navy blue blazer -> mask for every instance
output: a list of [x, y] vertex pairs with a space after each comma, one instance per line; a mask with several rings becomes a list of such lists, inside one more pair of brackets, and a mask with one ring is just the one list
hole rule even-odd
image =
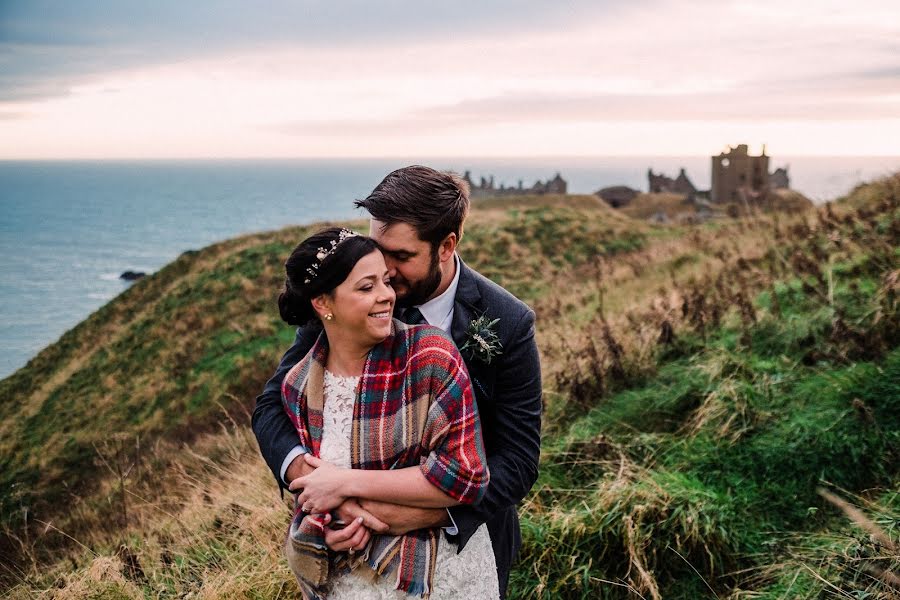
[[[460, 276], [455, 300], [451, 334], [458, 347], [462, 347], [470, 322], [483, 315], [492, 320], [499, 319], [495, 327], [504, 352], [487, 364], [463, 353], [471, 378], [480, 415], [491, 479], [486, 495], [478, 505], [453, 507], [449, 511], [460, 531], [452, 538], [462, 550], [471, 536], [482, 523], [487, 523], [496, 559], [502, 597], [505, 597], [510, 569], [521, 545], [521, 535], [516, 507], [535, 483], [538, 472], [542, 399], [541, 370], [534, 334], [534, 312], [509, 292], [468, 267], [460, 260]], [[252, 426], [263, 456], [281, 488], [287, 488], [279, 476], [284, 457], [298, 444], [297, 434], [282, 408], [280, 389], [284, 376], [312, 347], [319, 332], [319, 327], [298, 328], [294, 345], [285, 353], [277, 370], [258, 397], [252, 419]]]

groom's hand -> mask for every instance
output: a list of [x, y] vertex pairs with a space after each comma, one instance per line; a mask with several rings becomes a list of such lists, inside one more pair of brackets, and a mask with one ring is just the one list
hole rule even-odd
[[390, 526], [386, 533], [394, 535], [401, 535], [417, 529], [437, 527], [447, 527], [451, 525], [449, 515], [446, 509], [440, 508], [418, 508], [371, 500], [359, 500], [362, 509]]
[[290, 484], [296, 479], [314, 472], [314, 468], [306, 463], [308, 462], [304, 458], [305, 455], [298, 455], [292, 460], [285, 473], [285, 480]]
[[338, 518], [345, 523], [349, 524], [358, 519], [362, 518], [365, 527], [376, 533], [385, 533], [389, 531], [389, 525], [375, 516], [371, 513], [363, 508], [355, 498], [348, 498], [336, 509], [333, 511]]

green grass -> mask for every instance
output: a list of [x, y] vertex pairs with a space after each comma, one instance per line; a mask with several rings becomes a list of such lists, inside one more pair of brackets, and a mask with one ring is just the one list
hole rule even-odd
[[560, 274], [590, 263], [600, 257], [609, 257], [641, 249], [646, 243], [645, 227], [638, 224], [623, 224], [621, 216], [609, 215], [611, 209], [569, 207], [527, 206], [523, 208], [506, 210], [505, 218], [495, 219], [486, 226], [467, 228], [464, 238], [466, 260], [483, 274], [502, 285], [527, 302], [532, 302], [554, 291], [547, 284]]
[[[819, 598], [830, 584], [864, 599], [884, 592], [868, 579], [860, 557], [879, 550], [816, 492], [822, 485], [863, 506], [894, 540], [900, 528], [900, 347], [900, 227], [895, 186], [890, 181], [863, 188], [835, 210], [779, 223], [770, 217], [686, 228], [654, 227], [628, 219], [587, 197], [486, 201], [475, 209], [463, 243], [463, 260], [535, 306], [547, 390], [540, 479], [520, 510], [524, 545], [510, 584], [515, 598]], [[85, 597], [178, 597], [190, 593], [263, 598], [294, 590], [277, 548], [286, 522], [246, 427], [251, 403], [295, 334], [278, 320], [274, 299], [283, 280], [282, 261], [310, 228], [293, 228], [231, 240], [184, 255], [159, 272], [135, 284], [0, 384], [0, 523], [12, 528], [27, 512], [91, 546], [90, 553], [58, 536], [28, 551], [41, 567], [29, 575], [10, 570], [25, 596], [54, 588]], [[147, 450], [142, 475], [127, 484], [140, 495], [141, 524], [128, 529], [117, 518], [121, 489], [97, 460], [110, 442], [139, 440]], [[122, 542], [141, 560], [144, 576], [130, 571]], [[657, 342], [663, 322], [671, 327], [672, 339]], [[27, 535], [39, 535], [42, 527], [34, 519]]]
[[[544, 577], [518, 575], [515, 597], [588, 597], [597, 591], [594, 581], [623, 581], [628, 573], [626, 519], [641, 520], [637, 536], [645, 542], [644, 552], [660, 584], [673, 590], [697, 575], [680, 568], [681, 556], [706, 578], [720, 581], [739, 565], [745, 568], [754, 564], [746, 558], [761, 555], [770, 560], [774, 532], [815, 530], [823, 525], [819, 512], [826, 507], [815, 491], [822, 484], [850, 490], [864, 490], [896, 481], [900, 464], [900, 350], [895, 350], [880, 364], [860, 363], [841, 369], [793, 368], [788, 374], [772, 375], [769, 369], [744, 369], [726, 384], [706, 377], [709, 365], [702, 362], [723, 360], [718, 356], [674, 363], [662, 369], [652, 385], [613, 395], [572, 425], [565, 439], [545, 445], [540, 479], [533, 499], [541, 508], [527, 512], [525, 565], [541, 556]], [[687, 425], [717, 394], [725, 409], [693, 431]], [[621, 463], [639, 465], [639, 477], [617, 476]], [[588, 577], [573, 577], [568, 564], [589, 565]], [[740, 434], [736, 439], [722, 429], [722, 422], [736, 417], [730, 426]], [[544, 595], [532, 594], [542, 583], [548, 586]], [[853, 405], [871, 411], [862, 415]]]
[[[835, 290], [833, 306], [809, 297], [797, 280], [775, 285], [783, 313], [777, 318], [766, 312], [772, 301], [766, 292], [758, 297], [759, 320], [745, 336], [730, 326], [707, 332], [704, 344], [682, 339], [682, 350], [663, 353], [654, 376], [647, 382], [596, 400], [594, 409], [569, 424], [567, 434], [545, 442], [540, 477], [525, 517], [525, 564], [541, 564], [541, 569], [517, 571], [512, 596], [526, 598], [626, 597], [625, 588], [607, 582], [627, 583], [645, 594], [654, 593], [635, 574], [638, 563], [651, 572], [664, 597], [708, 595], [703, 579], [722, 592], [740, 580], [732, 574], [762, 568], [780, 559], [779, 542], [787, 533], [816, 535], [835, 522], [816, 490], [821, 486], [858, 492], [894, 485], [900, 476], [900, 350], [897, 346], [876, 360], [847, 362], [848, 351], [832, 352], [845, 342], [832, 339], [834, 315], [840, 311], [864, 330], [885, 324], [874, 319], [873, 295], [852, 290], [873, 289], [877, 281], [845, 267], [846, 281]], [[775, 598], [782, 589], [822, 591], [822, 580], [798, 571], [762, 584]], [[818, 349], [819, 359], [808, 361], [810, 348]], [[868, 351], [860, 348], [853, 356], [866, 356]], [[896, 322], [897, 314], [881, 317]]]

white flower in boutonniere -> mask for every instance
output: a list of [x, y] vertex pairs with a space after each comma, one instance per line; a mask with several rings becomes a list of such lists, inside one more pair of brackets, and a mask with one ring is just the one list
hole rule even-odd
[[499, 319], [490, 320], [483, 315], [471, 321], [466, 333], [465, 342], [461, 348], [461, 352], [469, 352], [472, 357], [486, 364], [490, 364], [491, 360], [502, 353], [502, 345], [495, 329]]

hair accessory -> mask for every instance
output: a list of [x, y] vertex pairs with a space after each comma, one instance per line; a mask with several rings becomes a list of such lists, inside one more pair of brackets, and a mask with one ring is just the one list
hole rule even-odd
[[324, 318], [328, 321], [329, 321], [333, 320], [334, 316], [332, 313], [326, 313], [324, 316]]
[[358, 236], [360, 234], [348, 229], [342, 228], [339, 233], [338, 240], [331, 240], [329, 248], [325, 248], [319, 247], [316, 256], [316, 261], [307, 269], [308, 277], [304, 280], [304, 284], [308, 284], [315, 279], [318, 274], [319, 266], [323, 263], [325, 259], [335, 251], [338, 245], [347, 239]]

